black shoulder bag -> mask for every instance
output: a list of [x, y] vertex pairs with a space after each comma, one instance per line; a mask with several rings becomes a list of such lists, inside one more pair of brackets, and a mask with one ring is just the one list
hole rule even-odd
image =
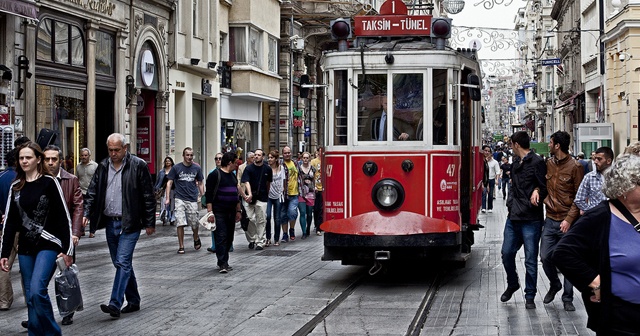
[[635, 230], [640, 233], [640, 224], [639, 222], [630, 212], [624, 205], [623, 203], [616, 199], [609, 200], [625, 217], [634, 227]]

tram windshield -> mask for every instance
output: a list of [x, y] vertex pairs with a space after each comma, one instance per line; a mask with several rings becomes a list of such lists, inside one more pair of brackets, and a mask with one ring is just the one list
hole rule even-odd
[[[357, 97], [357, 138], [359, 142], [378, 141], [423, 141], [426, 135], [432, 135], [432, 145], [446, 145], [448, 128], [447, 120], [448, 112], [447, 83], [448, 69], [433, 69], [431, 73], [432, 83], [425, 85], [425, 78], [429, 72], [417, 73], [367, 74], [365, 78], [363, 74], [358, 75]], [[428, 106], [432, 106], [432, 113], [425, 113]], [[425, 98], [425, 92], [430, 92]]]

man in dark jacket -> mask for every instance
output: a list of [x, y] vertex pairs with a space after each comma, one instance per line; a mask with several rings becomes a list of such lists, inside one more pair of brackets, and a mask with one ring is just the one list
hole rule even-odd
[[530, 136], [524, 131], [520, 131], [513, 134], [511, 138], [513, 151], [517, 157], [512, 165], [511, 174], [512, 186], [509, 191], [509, 197], [507, 201], [508, 213], [505, 225], [502, 249], [502, 261], [507, 277], [507, 288], [500, 298], [502, 302], [507, 302], [520, 287], [515, 260], [518, 251], [524, 244], [526, 277], [525, 284], [526, 309], [535, 309], [534, 299], [537, 291], [537, 258], [539, 250], [539, 245], [544, 218], [543, 209], [543, 201], [547, 195], [546, 178], [546, 168], [544, 160], [530, 150]]
[[[138, 292], [136, 279], [132, 267], [132, 255], [140, 234], [140, 230], [145, 229], [148, 236], [155, 232], [155, 209], [156, 205], [151, 177], [148, 167], [145, 161], [128, 153], [128, 147], [124, 135], [115, 132], [108, 137], [107, 142], [109, 157], [100, 163], [93, 177], [84, 200], [84, 226], [89, 220], [96, 221], [98, 229], [106, 228], [106, 237], [112, 261], [116, 269], [116, 274], [109, 304], [100, 306], [102, 311], [109, 314], [114, 318], [119, 318], [121, 313], [130, 313], [140, 310], [140, 296]], [[125, 295], [128, 305], [121, 310]]]

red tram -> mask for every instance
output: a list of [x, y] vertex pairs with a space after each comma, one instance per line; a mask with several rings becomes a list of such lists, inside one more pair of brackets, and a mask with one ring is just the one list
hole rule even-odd
[[[453, 50], [447, 47], [446, 39], [450, 36], [451, 20], [423, 15], [416, 17], [405, 15], [407, 19], [429, 21], [411, 25], [423, 34], [376, 37], [386, 32], [366, 30], [390, 27], [404, 17], [395, 12], [390, 15], [355, 17], [356, 48], [349, 49], [342, 40], [340, 50], [325, 52], [323, 66], [326, 88], [326, 146], [323, 160], [324, 196], [324, 260], [341, 260], [342, 264], [377, 264], [382, 261], [417, 259], [466, 261], [473, 245], [473, 231], [479, 228], [477, 218], [481, 200], [483, 169], [481, 149], [480, 67], [475, 50]], [[390, 24], [372, 22], [372, 20], [388, 20]]]

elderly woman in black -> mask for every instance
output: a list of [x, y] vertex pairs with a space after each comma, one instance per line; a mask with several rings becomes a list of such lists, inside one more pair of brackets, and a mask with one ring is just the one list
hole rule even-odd
[[39, 146], [32, 141], [21, 146], [17, 152], [17, 175], [11, 187], [7, 202], [2, 244], [0, 249], [1, 253], [0, 266], [5, 273], [9, 271], [8, 259], [15, 237], [15, 233], [19, 232], [18, 254], [20, 269], [28, 310], [28, 335], [61, 335], [61, 330], [54, 317], [53, 310], [48, 293], [48, 285], [55, 271], [57, 257], [63, 257], [67, 266], [71, 266], [73, 250], [70, 218], [59, 183], [49, 172], [44, 161], [44, 155]]
[[587, 326], [599, 335], [640, 335], [640, 226], [636, 226], [640, 217], [640, 156], [625, 154], [618, 157], [610, 169], [604, 173], [603, 191], [610, 200], [604, 201], [594, 208], [588, 211], [573, 225], [556, 246], [553, 256], [553, 261], [574, 286], [581, 291], [589, 317]]

